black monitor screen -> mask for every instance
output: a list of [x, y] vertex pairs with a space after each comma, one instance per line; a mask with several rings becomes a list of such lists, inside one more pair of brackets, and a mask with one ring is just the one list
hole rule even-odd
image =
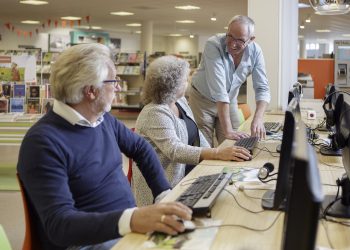
[[266, 209], [277, 210], [284, 210], [285, 202], [287, 195], [288, 188], [290, 181], [290, 170], [291, 160], [290, 162], [292, 148], [293, 138], [295, 128], [295, 124], [300, 118], [300, 110], [298, 100], [295, 98], [293, 98], [290, 103], [287, 110], [285, 115], [285, 119], [283, 129], [283, 133], [281, 149], [278, 172], [277, 182], [275, 190], [270, 190], [265, 193], [262, 200], [262, 207]]
[[305, 126], [301, 121], [296, 126], [300, 128], [295, 130], [294, 142], [297, 146], [293, 148], [292, 159], [293, 164], [292, 171], [292, 183], [289, 190], [286, 207], [286, 211], [284, 220], [283, 233], [282, 249], [287, 250], [304, 250], [315, 249], [315, 246], [320, 209], [323, 198], [322, 188], [319, 175], [316, 155], [311, 145], [307, 143]]

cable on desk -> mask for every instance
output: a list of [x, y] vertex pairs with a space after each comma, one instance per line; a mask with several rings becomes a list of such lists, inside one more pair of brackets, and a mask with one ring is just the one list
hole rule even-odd
[[321, 224], [322, 224], [325, 230], [326, 235], [327, 239], [328, 242], [331, 249], [334, 249], [334, 247], [330, 239], [329, 234], [328, 227], [325, 223], [324, 220], [321, 220]]
[[273, 227], [282, 213], [283, 212], [279, 212], [278, 214], [272, 223], [268, 227], [259, 229], [260, 228], [252, 228], [244, 225], [234, 224], [224, 224], [220, 225], [206, 226], [199, 226], [195, 228], [197, 229], [204, 229], [216, 227], [238, 227], [249, 230], [258, 232], [262, 232], [267, 231]]
[[238, 201], [234, 194], [230, 191], [225, 188], [224, 190], [230, 194], [232, 196], [239, 207], [247, 211], [248, 212], [256, 214], [257, 214], [267, 211], [265, 210], [254, 211], [242, 206]]
[[[270, 150], [265, 146], [262, 148], [255, 147], [258, 149], [262, 151], [267, 152], [273, 157], [279, 157], [280, 153], [276, 151], [272, 151]], [[278, 154], [279, 155], [274, 155], [274, 154]]]
[[[254, 188], [256, 189], [252, 188], [245, 189], [247, 188], [245, 188], [242, 190], [234, 183], [233, 184], [235, 187], [237, 189], [241, 191], [242, 191], [242, 193], [247, 197], [253, 199], [262, 199], [263, 197], [264, 196], [259, 197], [253, 196], [248, 195], [245, 191], [246, 190], [260, 190], [267, 191], [265, 190], [270, 190], [272, 189], [260, 188], [262, 189]], [[273, 199], [272, 197], [271, 199]]]
[[344, 169], [344, 167], [343, 166], [335, 165], [330, 164], [325, 162], [326, 161], [321, 160], [321, 158], [317, 159], [323, 164], [327, 165], [327, 166], [335, 168]]

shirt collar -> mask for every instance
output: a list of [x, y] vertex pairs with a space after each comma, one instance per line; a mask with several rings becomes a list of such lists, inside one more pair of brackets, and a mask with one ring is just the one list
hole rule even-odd
[[53, 108], [53, 112], [60, 116], [67, 121], [73, 125], [78, 125], [88, 127], [96, 127], [103, 122], [104, 118], [103, 117], [104, 113], [94, 122], [92, 123], [89, 121], [87, 119], [74, 109], [68, 105], [62, 102], [55, 99], [54, 102]]

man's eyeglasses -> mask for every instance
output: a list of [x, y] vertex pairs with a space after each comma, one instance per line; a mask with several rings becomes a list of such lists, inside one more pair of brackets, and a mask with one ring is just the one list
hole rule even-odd
[[116, 89], [120, 88], [120, 82], [123, 80], [119, 79], [116, 79], [112, 80], [104, 80], [103, 83], [106, 84], [113, 84]]
[[237, 46], [241, 47], [245, 46], [245, 44], [251, 39], [249, 38], [245, 41], [242, 39], [237, 39], [233, 36], [230, 34], [226, 34], [226, 39], [230, 40], [236, 44]]

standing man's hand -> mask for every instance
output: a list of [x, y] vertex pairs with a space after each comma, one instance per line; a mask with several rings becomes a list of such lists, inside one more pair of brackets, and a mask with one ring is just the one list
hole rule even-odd
[[237, 131], [231, 130], [233, 131], [227, 132], [225, 134], [225, 138], [228, 139], [237, 140], [242, 138], [246, 138], [250, 137], [250, 135], [244, 132]]
[[251, 136], [259, 137], [261, 139], [265, 139], [266, 135], [266, 132], [263, 120], [264, 119], [255, 117], [254, 118], [251, 124]]

